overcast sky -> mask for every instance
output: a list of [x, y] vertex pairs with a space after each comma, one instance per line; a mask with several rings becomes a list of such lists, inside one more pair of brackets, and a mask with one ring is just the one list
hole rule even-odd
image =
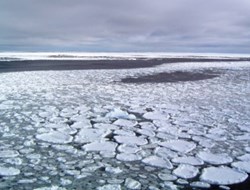
[[106, 52], [110, 51], [127, 52], [197, 52], [250, 53], [250, 0], [0, 0], [0, 51], [98, 51]]

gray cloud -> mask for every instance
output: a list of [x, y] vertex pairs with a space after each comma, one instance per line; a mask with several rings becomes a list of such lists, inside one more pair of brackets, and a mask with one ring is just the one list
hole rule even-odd
[[28, 0], [4, 0], [0, 2], [0, 50], [5, 51], [14, 51], [18, 50], [27, 51], [131, 51], [177, 51], [212, 52], [235, 52], [250, 53], [250, 0], [159, 0], [155, 1], [149, 0], [93, 0], [89, 1], [85, 0], [42, 0], [38, 1]]

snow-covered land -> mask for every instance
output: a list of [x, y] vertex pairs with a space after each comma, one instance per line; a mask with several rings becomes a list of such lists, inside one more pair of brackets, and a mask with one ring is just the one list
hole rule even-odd
[[[162, 65], [154, 68], [113, 70], [51, 71], [37, 71], [0, 74], [0, 189], [97, 189], [101, 190], [136, 189], [155, 189], [208, 188], [214, 185], [228, 185], [243, 182], [247, 179], [250, 171], [249, 165], [250, 157], [250, 62], [212, 62], [208, 63], [181, 63]], [[165, 72], [180, 71], [200, 71], [204, 69], [219, 71], [220, 75], [212, 79], [171, 83], [148, 83], [136, 84], [119, 82], [124, 78]]]

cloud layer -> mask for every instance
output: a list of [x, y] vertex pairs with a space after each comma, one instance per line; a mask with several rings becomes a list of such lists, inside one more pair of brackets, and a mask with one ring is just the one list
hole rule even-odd
[[155, 1], [149, 0], [93, 0], [89, 1], [85, 0], [43, 0], [39, 1], [27, 0], [4, 0], [0, 2], [0, 50], [3, 51], [111, 51], [157, 51], [190, 52], [223, 52], [250, 53], [250, 0], [159, 0]]

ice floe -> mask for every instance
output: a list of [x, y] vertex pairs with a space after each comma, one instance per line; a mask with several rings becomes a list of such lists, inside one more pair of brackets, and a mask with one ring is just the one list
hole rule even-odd
[[204, 152], [199, 152], [197, 155], [199, 158], [208, 163], [216, 165], [231, 163], [234, 160], [231, 157], [226, 154], [223, 153], [219, 154], [214, 154], [210, 152], [206, 152], [202, 151]]
[[238, 162], [233, 162], [231, 165], [236, 168], [242, 171], [244, 171], [248, 173], [250, 173], [250, 161], [240, 161]]
[[202, 160], [198, 158], [189, 156], [184, 156], [186, 157], [177, 157], [172, 159], [173, 162], [178, 163], [187, 164], [195, 166], [203, 165], [204, 164], [203, 160]]
[[65, 144], [72, 142], [73, 138], [73, 137], [64, 133], [63, 133], [56, 131], [50, 131], [52, 132], [40, 134], [36, 135], [36, 138], [40, 140], [52, 143]]
[[137, 161], [142, 159], [142, 157], [140, 155], [136, 154], [122, 153], [120, 153], [116, 155], [117, 160], [124, 161], [129, 161], [129, 162], [133, 161]]
[[158, 144], [164, 147], [168, 148], [172, 150], [174, 150], [178, 152], [185, 153], [187, 153], [193, 150], [196, 146], [196, 144], [195, 143], [183, 140], [168, 140], [170, 141], [161, 142]]
[[10, 167], [8, 167], [0, 166], [0, 176], [12, 176], [19, 175], [20, 174], [20, 170], [16, 168]]
[[131, 178], [127, 178], [125, 181], [125, 185], [128, 189], [135, 190], [141, 189], [141, 183], [138, 181]]
[[81, 129], [77, 134], [75, 137], [74, 141], [80, 143], [86, 143], [95, 141], [99, 141], [103, 139], [106, 136], [111, 133], [111, 131], [103, 129], [95, 129], [91, 128], [87, 128], [85, 129]]
[[168, 159], [164, 159], [160, 157], [156, 156], [152, 156], [148, 157], [142, 160], [142, 162], [148, 165], [151, 165], [152, 166], [164, 168], [171, 169], [173, 168], [173, 166], [169, 160]]
[[4, 158], [17, 157], [19, 155], [18, 151], [12, 150], [0, 150], [0, 158]]
[[235, 169], [230, 168], [225, 166], [220, 166], [222, 167], [210, 167], [203, 169], [201, 177], [200, 176], [201, 180], [207, 182], [211, 184], [226, 185], [234, 184], [239, 183], [245, 181], [248, 176], [245, 172], [242, 172]]
[[110, 118], [123, 119], [127, 119], [134, 120], [136, 119], [135, 115], [131, 114], [129, 114], [125, 111], [124, 111], [119, 108], [115, 108], [115, 109], [107, 114], [106, 113], [106, 117]]
[[110, 142], [93, 142], [88, 144], [87, 144], [83, 146], [83, 149], [87, 151], [98, 151], [113, 152], [116, 150], [117, 144], [118, 143]]
[[109, 185], [104, 185], [100, 187], [97, 188], [97, 190], [121, 190], [121, 186], [116, 184], [107, 184]]
[[175, 174], [177, 176], [185, 179], [194, 178], [199, 172], [198, 168], [195, 167], [190, 165], [184, 164], [180, 164], [174, 171], [173, 169], [173, 174]]
[[146, 145], [148, 143], [147, 139], [143, 138], [144, 137], [130, 136], [116, 136], [114, 137], [117, 142], [119, 143], [131, 145]]

